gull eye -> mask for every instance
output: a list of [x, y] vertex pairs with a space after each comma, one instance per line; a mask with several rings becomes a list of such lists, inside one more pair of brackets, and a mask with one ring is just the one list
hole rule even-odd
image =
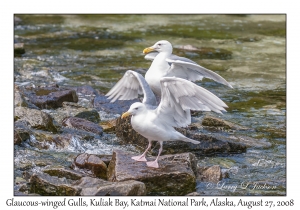
[[135, 110], [138, 110], [138, 108], [135, 108]]
[[158, 46], [159, 46], [163, 45], [159, 43]]

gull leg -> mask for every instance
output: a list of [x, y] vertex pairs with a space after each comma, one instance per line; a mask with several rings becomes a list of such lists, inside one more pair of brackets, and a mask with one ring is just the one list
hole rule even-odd
[[155, 161], [148, 162], [146, 163], [148, 167], [159, 168], [158, 161], [158, 159], [162, 151], [163, 147], [163, 143], [161, 140], [160, 145], [160, 147], [158, 155], [156, 159], [155, 160]]
[[151, 147], [152, 145], [152, 141], [149, 140], [149, 143], [147, 148], [143, 154], [139, 156], [135, 156], [131, 158], [137, 161], [141, 161], [146, 162], [147, 161], [145, 157], [145, 156], [147, 152]]

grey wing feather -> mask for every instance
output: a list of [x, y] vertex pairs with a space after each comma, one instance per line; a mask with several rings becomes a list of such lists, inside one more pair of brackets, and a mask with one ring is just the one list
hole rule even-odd
[[[213, 111], [222, 114], [222, 111], [227, 111], [223, 108], [227, 108], [227, 105], [219, 98], [215, 95], [209, 91], [191, 82], [184, 79], [173, 77], [165, 77], [161, 79], [162, 96], [161, 101], [159, 105], [156, 110], [157, 113], [164, 116], [161, 118], [164, 118], [175, 127], [180, 127], [187, 126], [190, 122], [190, 110], [209, 111]], [[170, 113], [172, 114], [170, 117]]]
[[232, 88], [232, 86], [222, 77], [218, 74], [214, 72], [199, 65], [193, 61], [189, 59], [182, 57], [177, 56], [175, 55], [171, 55], [170, 57], [165, 60], [170, 63], [171, 63], [171, 66], [166, 76], [171, 77], [173, 76], [183, 78], [192, 81], [201, 80], [204, 78], [202, 77], [208, 78]]
[[144, 97], [143, 99], [143, 103], [148, 104], [146, 105], [156, 106], [156, 98], [150, 87], [142, 75], [138, 73], [131, 70], [127, 70], [124, 75], [115, 85], [106, 95], [110, 100], [111, 98], [111, 102], [113, 102], [117, 100], [129, 100], [133, 99], [138, 98], [138, 94], [139, 94], [143, 93]]
[[144, 58], [147, 60], [154, 60], [155, 58], [158, 54], [158, 52], [151, 52], [147, 54], [146, 54]]

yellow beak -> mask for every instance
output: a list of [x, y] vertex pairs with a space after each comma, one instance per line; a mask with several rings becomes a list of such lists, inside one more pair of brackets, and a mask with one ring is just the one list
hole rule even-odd
[[132, 114], [128, 112], [126, 112], [122, 114], [121, 119], [122, 119]]
[[145, 48], [143, 51], [143, 54], [147, 54], [153, 51], [155, 51], [155, 49], [151, 47], [147, 47], [149, 48]]

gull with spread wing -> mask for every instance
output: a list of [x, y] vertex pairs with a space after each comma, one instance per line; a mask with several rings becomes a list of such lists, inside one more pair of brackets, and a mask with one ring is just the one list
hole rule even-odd
[[[174, 127], [185, 127], [191, 123], [191, 119], [190, 110], [213, 111], [221, 114], [227, 106], [222, 100], [209, 91], [187, 80], [174, 77], [165, 77], [160, 79], [161, 93], [161, 100], [158, 106], [156, 103], [156, 98], [153, 92], [143, 76], [136, 72], [128, 70], [124, 75], [108, 93], [106, 94], [112, 102], [116, 100], [128, 100], [138, 97], [138, 94], [144, 94], [143, 102], [136, 102], [131, 105], [128, 111], [123, 114], [122, 118], [131, 115], [131, 122], [133, 129], [143, 136], [147, 138], [149, 142], [148, 147], [142, 155], [133, 157], [131, 158], [137, 161], [145, 161], [149, 167], [159, 168], [158, 159], [162, 151], [164, 141], [181, 141], [190, 142], [196, 144], [201, 142], [188, 138], [174, 129]], [[152, 147], [152, 141], [158, 141], [160, 144], [160, 148], [156, 160], [148, 163], [145, 157], [147, 152]]]
[[142, 53], [146, 54], [145, 59], [149, 60], [153, 60], [150, 67], [146, 73], [145, 78], [147, 82], [155, 94], [159, 96], [161, 94], [160, 87], [160, 79], [163, 77], [173, 77], [173, 76], [185, 79], [192, 81], [202, 80], [204, 78], [208, 78], [213, 80], [217, 82], [232, 88], [232, 86], [222, 77], [216, 73], [199, 65], [193, 61], [189, 59], [184, 57], [180, 57], [172, 54], [173, 48], [170, 42], [165, 40], [161, 40], [156, 43], [152, 46], [144, 49]]

